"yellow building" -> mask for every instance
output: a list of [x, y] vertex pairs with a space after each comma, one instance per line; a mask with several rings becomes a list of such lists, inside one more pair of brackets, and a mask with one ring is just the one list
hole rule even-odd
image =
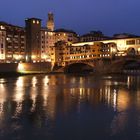
[[54, 31], [55, 33], [56, 42], [60, 41], [64, 41], [70, 44], [78, 42], [78, 35], [76, 34], [77, 33], [71, 30], [62, 29], [58, 29]]
[[65, 62], [69, 60], [70, 50], [70, 48], [66, 42], [60, 41], [56, 43], [55, 46], [51, 47], [50, 49], [51, 55], [50, 53], [51, 57], [51, 60], [52, 66], [58, 65], [56, 66], [61, 66], [65, 65]]
[[[120, 56], [124, 56], [128, 54], [126, 53], [128, 49], [133, 48], [135, 50], [136, 54], [136, 55], [140, 55], [140, 37], [128, 37], [126, 38], [116, 38], [108, 40], [100, 40], [100, 43], [101, 42], [106, 44], [108, 43], [112, 43], [116, 44], [117, 50], [118, 50], [118, 54], [116, 55]], [[90, 42], [83, 42], [71, 44], [74, 46], [82, 46], [86, 44], [90, 45], [94, 45], [94, 43], [99, 42], [99, 41], [94, 41]]]
[[50, 47], [54, 46], [55, 42], [55, 33], [51, 31], [48, 31], [47, 28], [42, 28], [41, 31], [41, 61], [50, 61], [50, 55], [51, 51], [50, 53]]
[[73, 62], [90, 61], [97, 59], [109, 58], [109, 59], [117, 52], [116, 47], [114, 43], [109, 43], [105, 44], [101, 42], [97, 42], [93, 44], [95, 45], [91, 45], [75, 46], [69, 45], [68, 43], [61, 41], [58, 42], [54, 45], [56, 46], [51, 47], [51, 61], [53, 66], [64, 66], [68, 64], [69, 63]]

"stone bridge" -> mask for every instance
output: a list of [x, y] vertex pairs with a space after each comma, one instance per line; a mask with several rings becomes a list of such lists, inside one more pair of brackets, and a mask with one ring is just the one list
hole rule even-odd
[[116, 72], [121, 73], [125, 70], [140, 70], [140, 57], [119, 57], [121, 58], [117, 58], [116, 60], [111, 61], [110, 70], [109, 71], [113, 73], [118, 73]]
[[128, 57], [117, 57], [114, 59], [99, 59], [85, 60], [75, 61], [71, 61], [67, 62], [65, 66], [57, 67], [55, 70], [54, 68], [54, 72], [79, 72], [84, 71], [91, 72], [108, 73], [120, 73], [124, 70], [131, 69], [140, 69], [140, 57], [130, 57], [126, 56]]

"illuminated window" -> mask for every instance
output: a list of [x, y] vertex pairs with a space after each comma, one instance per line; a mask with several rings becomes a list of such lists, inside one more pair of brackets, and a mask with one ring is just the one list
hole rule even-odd
[[8, 58], [12, 57], [12, 55], [7, 55], [7, 59]]
[[128, 40], [127, 42], [126, 40], [126, 45], [134, 45], [135, 44], [135, 40]]
[[35, 20], [33, 20], [33, 24], [35, 24]]
[[10, 38], [7, 37], [6, 40], [9, 41], [10, 41]]
[[140, 48], [138, 48], [138, 52], [140, 52]]
[[39, 24], [39, 21], [37, 21], [37, 24]]
[[1, 29], [5, 29], [5, 27], [1, 25], [0, 28]]
[[138, 39], [137, 42], [137, 44], [140, 44], [140, 39]]

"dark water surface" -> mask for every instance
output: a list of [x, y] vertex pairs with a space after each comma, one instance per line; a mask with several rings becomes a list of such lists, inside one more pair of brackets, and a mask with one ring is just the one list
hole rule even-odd
[[70, 75], [65, 75], [61, 74], [59, 75], [44, 75], [26, 76], [6, 78], [1, 78], [0, 81], [0, 140], [140, 140], [140, 76], [107, 76], [97, 77], [90, 75], [76, 75], [78, 76]]

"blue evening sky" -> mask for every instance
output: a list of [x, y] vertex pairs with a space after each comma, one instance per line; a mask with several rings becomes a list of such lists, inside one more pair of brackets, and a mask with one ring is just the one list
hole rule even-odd
[[124, 32], [133, 33], [139, 35], [140, 35], [140, 0], [0, 0], [0, 20], [3, 21], [22, 26], [24, 26], [24, 19], [28, 17], [35, 17], [40, 18], [43, 20], [42, 25], [45, 26], [45, 23], [47, 19], [47, 13], [50, 11], [54, 13], [55, 17], [55, 22], [56, 28], [63, 28], [72, 29], [78, 33], [81, 34], [89, 32], [91, 30], [101, 30], [104, 34], [109, 35], [111, 35], [115, 33], [120, 33]]

